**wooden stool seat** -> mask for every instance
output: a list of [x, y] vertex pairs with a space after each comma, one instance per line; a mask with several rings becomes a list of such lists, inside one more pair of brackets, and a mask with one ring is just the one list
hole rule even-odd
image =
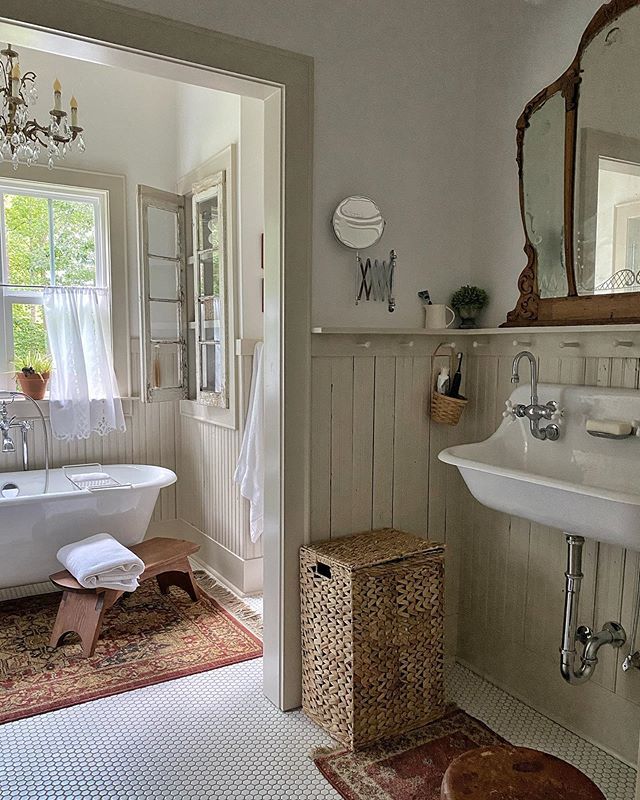
[[605, 800], [605, 796], [592, 781], [576, 768], [551, 755], [535, 750], [507, 745], [479, 748], [466, 752], [453, 760], [446, 771], [441, 787], [441, 800], [532, 800]]
[[[83, 656], [88, 657], [93, 655], [101, 629], [104, 615], [122, 596], [124, 592], [106, 588], [86, 589], [65, 569], [50, 576], [50, 580], [63, 592], [50, 641], [50, 647], [56, 647], [67, 633], [74, 632], [80, 636]], [[200, 598], [199, 590], [194, 578], [188, 557], [199, 550], [199, 545], [183, 540], [155, 537], [128, 548], [144, 562], [146, 568], [139, 578], [140, 583], [155, 577], [162, 593], [167, 594], [170, 586], [175, 585], [186, 591], [194, 602]]]

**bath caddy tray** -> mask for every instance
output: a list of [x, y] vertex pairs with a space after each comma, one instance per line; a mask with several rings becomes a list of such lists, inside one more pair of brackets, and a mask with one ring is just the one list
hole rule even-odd
[[66, 478], [79, 490], [99, 491], [116, 488], [131, 488], [131, 483], [125, 484], [118, 481], [106, 472], [100, 463], [96, 463], [86, 464], [68, 465], [61, 467]]

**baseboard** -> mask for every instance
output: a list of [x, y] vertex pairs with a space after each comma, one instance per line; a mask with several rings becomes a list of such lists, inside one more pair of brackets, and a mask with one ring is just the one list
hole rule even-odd
[[186, 521], [180, 519], [152, 521], [147, 532], [147, 538], [154, 536], [164, 536], [185, 538], [200, 545], [200, 549], [194, 561], [230, 589], [242, 596], [260, 593], [262, 589], [262, 576], [263, 558], [244, 559], [229, 550]]

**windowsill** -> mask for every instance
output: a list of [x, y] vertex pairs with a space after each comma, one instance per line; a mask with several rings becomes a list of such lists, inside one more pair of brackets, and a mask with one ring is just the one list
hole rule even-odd
[[235, 415], [231, 409], [223, 409], [197, 402], [196, 400], [184, 399], [180, 401], [180, 415], [191, 418], [205, 423], [218, 426], [233, 430], [237, 429]]
[[[13, 407], [21, 419], [37, 419], [40, 417], [35, 410], [31, 401], [22, 397], [16, 397], [14, 403], [19, 404]], [[133, 401], [139, 401], [139, 398], [131, 397], [122, 397], [123, 412], [125, 417], [133, 417]], [[50, 419], [49, 404], [49, 399], [45, 397], [44, 399], [35, 401], [46, 419]]]

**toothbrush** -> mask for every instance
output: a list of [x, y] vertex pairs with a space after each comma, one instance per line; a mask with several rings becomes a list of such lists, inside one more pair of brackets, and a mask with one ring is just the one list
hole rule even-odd
[[451, 387], [449, 392], [449, 396], [454, 397], [460, 397], [459, 393], [461, 382], [461, 366], [463, 357], [463, 353], [459, 352], [457, 355], [458, 362], [457, 364], [457, 368], [451, 382]]

